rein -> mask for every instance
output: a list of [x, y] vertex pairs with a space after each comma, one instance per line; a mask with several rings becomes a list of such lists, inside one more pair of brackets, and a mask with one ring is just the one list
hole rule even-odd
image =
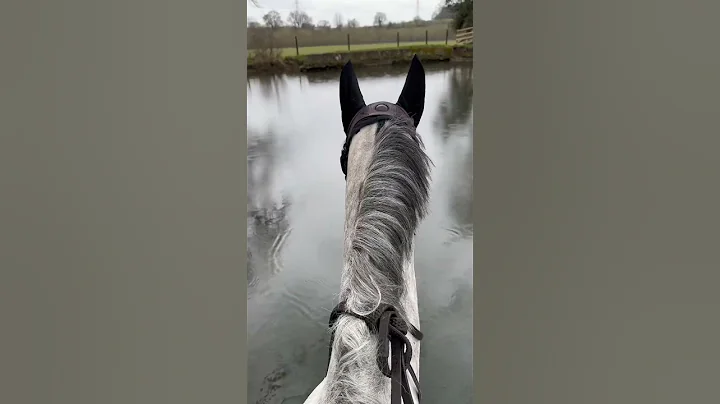
[[[410, 373], [417, 391], [418, 403], [421, 399], [421, 393], [418, 379], [411, 365], [412, 353], [412, 348], [409, 340], [406, 336], [408, 332], [419, 341], [423, 339], [423, 334], [416, 328], [402, 319], [395, 308], [386, 304], [382, 304], [374, 311], [365, 317], [348, 310], [345, 306], [345, 302], [340, 302], [331, 313], [329, 323], [331, 329], [342, 314], [349, 315], [364, 321], [373, 334], [377, 334], [380, 340], [377, 362], [380, 371], [387, 377], [391, 378], [391, 404], [409, 404], [413, 402], [407, 373]], [[334, 338], [334, 330], [331, 335], [328, 368], [330, 360]], [[391, 366], [387, 365], [389, 357], [391, 361]], [[390, 348], [392, 353], [390, 358]]]
[[[395, 307], [383, 303], [374, 311], [367, 316], [363, 316], [348, 310], [343, 301], [336, 306], [331, 313], [328, 326], [332, 328], [341, 315], [349, 315], [364, 321], [373, 334], [377, 334], [380, 341], [377, 359], [377, 364], [382, 374], [391, 379], [391, 404], [412, 404], [413, 400], [407, 374], [409, 373], [417, 390], [418, 402], [422, 398], [418, 379], [411, 365], [412, 353], [412, 347], [407, 336], [408, 332], [419, 341], [423, 339], [423, 335], [418, 329], [401, 318]], [[342, 171], [347, 180], [347, 165], [350, 145], [354, 136], [363, 127], [374, 123], [383, 122], [394, 117], [410, 117], [406, 111], [398, 105], [386, 102], [377, 102], [368, 105], [359, 110], [355, 115], [348, 126], [345, 142], [342, 149], [340, 160]], [[328, 363], [329, 368], [334, 336], [334, 329], [331, 335]], [[391, 365], [387, 365], [389, 358]]]

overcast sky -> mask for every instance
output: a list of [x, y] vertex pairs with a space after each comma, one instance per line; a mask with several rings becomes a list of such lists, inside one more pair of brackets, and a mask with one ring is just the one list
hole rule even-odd
[[[334, 27], [334, 15], [339, 12], [346, 21], [352, 18], [356, 18], [361, 25], [371, 25], [376, 12], [384, 12], [387, 16], [389, 21], [410, 21], [416, 16], [416, 0], [299, 0], [300, 9], [308, 13], [315, 23], [320, 20], [328, 20]], [[295, 9], [295, 0], [258, 0], [260, 7], [255, 7], [251, 2], [247, 0], [248, 19], [262, 23], [262, 16], [271, 10], [278, 11], [286, 23], [288, 14]], [[421, 19], [430, 19], [433, 13], [444, 0], [419, 0], [419, 12]]]

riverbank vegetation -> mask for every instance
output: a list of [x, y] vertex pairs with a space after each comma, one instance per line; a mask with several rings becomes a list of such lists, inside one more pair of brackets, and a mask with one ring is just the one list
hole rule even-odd
[[262, 51], [255, 54], [250, 54], [248, 58], [248, 71], [258, 73], [270, 73], [338, 69], [342, 67], [347, 60], [352, 60], [356, 67], [388, 65], [399, 63], [408, 63], [416, 53], [424, 63], [459, 61], [472, 61], [472, 44], [466, 45], [410, 45], [380, 49], [357, 50], [349, 52], [325, 53], [295, 56], [283, 56], [276, 54], [270, 58], [267, 53]]
[[455, 30], [472, 26], [472, 0], [443, 0], [431, 20], [416, 19], [404, 22], [391, 22], [383, 12], [376, 13], [372, 26], [359, 26], [357, 19], [346, 19], [339, 13], [335, 14], [334, 25], [327, 21], [314, 22], [304, 10], [291, 11], [285, 22], [278, 12], [270, 11], [263, 16], [263, 23], [251, 20], [248, 24], [248, 68], [255, 70], [296, 68], [310, 65], [332, 67], [341, 59], [347, 59], [352, 55], [354, 61], [361, 58], [373, 63], [378, 54], [391, 59], [384, 62], [402, 61], [410, 47], [434, 56], [429, 59], [445, 59], [445, 54], [466, 59], [472, 54], [472, 46], [455, 46]]

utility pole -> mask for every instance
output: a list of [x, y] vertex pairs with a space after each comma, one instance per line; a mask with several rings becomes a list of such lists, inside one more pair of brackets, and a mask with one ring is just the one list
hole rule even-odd
[[420, 20], [419, 11], [419, 0], [416, 0], [416, 19]]
[[[298, 19], [299, 19], [300, 14], [299, 13], [300, 10], [299, 5], [299, 0], [295, 0], [295, 18]], [[300, 27], [295, 27], [298, 28]]]

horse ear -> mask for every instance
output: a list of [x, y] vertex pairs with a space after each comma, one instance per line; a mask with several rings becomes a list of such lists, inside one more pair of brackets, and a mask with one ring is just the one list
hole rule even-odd
[[403, 89], [396, 104], [404, 109], [414, 121], [414, 126], [418, 127], [424, 108], [425, 86], [425, 74], [424, 69], [416, 54], [413, 56], [410, 67]]
[[340, 77], [340, 101], [342, 116], [343, 127], [346, 134], [348, 133], [350, 122], [359, 110], [366, 106], [361, 92], [359, 86], [356, 75], [354, 71], [352, 63], [349, 60], [342, 69]]

